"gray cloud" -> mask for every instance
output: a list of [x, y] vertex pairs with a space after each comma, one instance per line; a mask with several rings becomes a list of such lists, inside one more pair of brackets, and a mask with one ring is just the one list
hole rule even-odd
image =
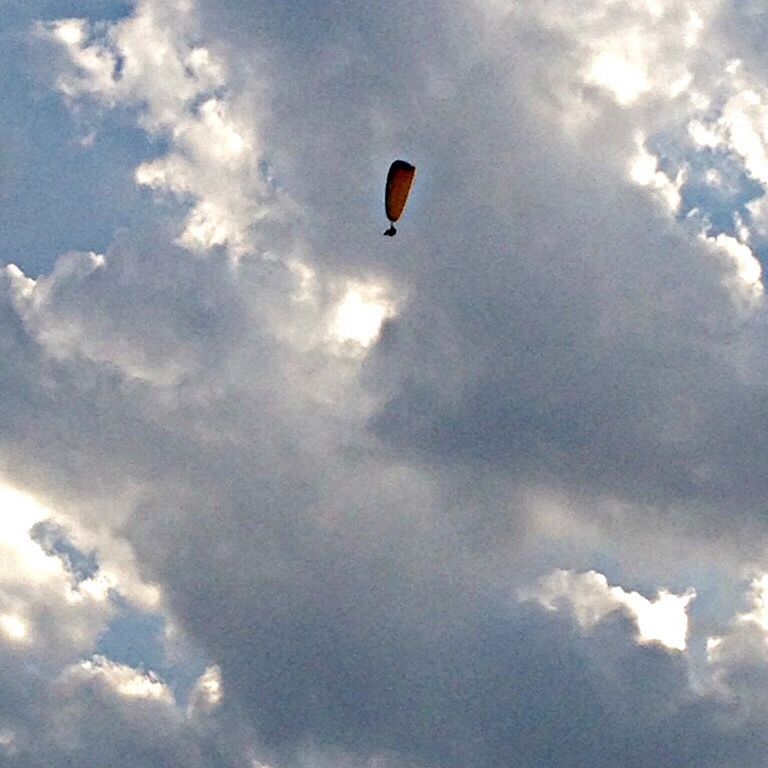
[[[721, 535], [717, 522], [722, 504], [759, 516], [765, 491], [761, 478], [763, 390], [762, 312], [747, 319], [727, 283], [735, 274], [711, 246], [698, 243], [628, 179], [634, 130], [684, 125], [685, 113], [677, 102], [622, 110], [575, 78], [589, 33], [609, 36], [615, 29], [586, 25], [588, 4], [575, 10], [571, 24], [553, 3], [511, 15], [493, 30], [469, 9], [447, 15], [428, 5], [417, 15], [404, 9], [338, 15], [309, 4], [297, 15], [232, 3], [208, 11], [208, 23], [243, 46], [256, 37], [277, 63], [270, 72], [273, 122], [264, 128], [287, 185], [306, 205], [315, 229], [306, 235], [324, 262], [360, 272], [383, 272], [408, 291], [409, 303], [390, 324], [366, 367], [366, 383], [385, 404], [372, 421], [373, 431], [413, 459], [497, 467], [520, 481], [567, 487], [574, 492], [621, 497], [656, 509], [678, 504], [698, 507], [697, 517]], [[392, 153], [405, 152], [420, 167], [418, 190], [401, 233], [408, 243], [369, 243], [378, 193], [369, 180]], [[599, 117], [575, 140], [551, 141], [556, 104], [593, 110]], [[708, 29], [706, 45], [682, 56], [706, 86], [716, 80], [701, 50], [714, 50], [724, 63], [723, 43]], [[674, 62], [683, 9], [662, 28], [658, 66]], [[641, 15], [640, 4], [625, 3], [610, 20], [619, 29]]]

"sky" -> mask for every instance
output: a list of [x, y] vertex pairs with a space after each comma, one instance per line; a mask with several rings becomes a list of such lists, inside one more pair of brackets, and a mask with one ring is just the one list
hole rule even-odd
[[[0, 0], [0, 512], [0, 767], [80, 766], [140, 768], [552, 768], [763, 768], [768, 743], [768, 320], [763, 273], [768, 245], [768, 12], [759, 0], [399, 0], [384, 5], [346, 0]], [[415, 184], [395, 238], [384, 238], [383, 188], [389, 164], [399, 157], [417, 166]]]

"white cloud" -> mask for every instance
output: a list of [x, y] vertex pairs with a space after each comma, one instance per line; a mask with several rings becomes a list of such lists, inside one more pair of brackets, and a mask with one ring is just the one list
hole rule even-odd
[[687, 608], [696, 595], [695, 590], [690, 589], [680, 596], [660, 589], [655, 600], [649, 600], [637, 592], [629, 592], [618, 586], [610, 586], [605, 576], [595, 571], [580, 574], [562, 570], [556, 570], [533, 587], [522, 590], [520, 597], [537, 601], [545, 607], [555, 611], [564, 602], [568, 603], [580, 625], [589, 630], [610, 614], [619, 610], [626, 610], [636, 623], [638, 643], [660, 643], [668, 648], [682, 651], [686, 649], [688, 630]]
[[164, 383], [176, 381], [185, 371], [180, 363], [171, 359], [153, 361], [145, 356], [143, 346], [109, 333], [109, 328], [95, 324], [77, 303], [69, 304], [66, 297], [72, 287], [88, 283], [107, 263], [101, 254], [68, 254], [59, 260], [53, 273], [34, 281], [28, 279], [14, 264], [4, 268], [11, 279], [14, 302], [29, 331], [49, 354], [59, 360], [82, 356], [95, 362], [114, 364], [128, 375], [137, 379]]
[[191, 3], [141, 0], [133, 14], [109, 26], [101, 36], [82, 19], [70, 19], [39, 26], [39, 32], [62, 44], [73, 67], [57, 80], [58, 89], [74, 102], [87, 96], [110, 106], [126, 105], [138, 108], [140, 125], [150, 134], [169, 138], [171, 150], [163, 157], [138, 166], [135, 180], [140, 184], [191, 201], [193, 206], [178, 242], [189, 250], [205, 250], [217, 246], [226, 247], [236, 258], [255, 249], [250, 233], [251, 226], [265, 215], [271, 193], [258, 168], [263, 153], [252, 125], [254, 116], [234, 116], [237, 109], [227, 91], [227, 69], [218, 56], [194, 42], [196, 18]]
[[762, 268], [760, 262], [755, 256], [750, 247], [731, 236], [721, 233], [714, 237], [703, 236], [705, 240], [715, 246], [721, 254], [725, 256], [735, 271], [735, 280], [730, 281], [750, 301], [758, 302], [762, 299], [764, 292], [764, 286], [762, 280]]
[[3, 484], [0, 489], [0, 635], [10, 642], [24, 645], [33, 656], [48, 656], [54, 660], [90, 647], [113, 615], [113, 608], [106, 598], [112, 585], [107, 583], [101, 585], [102, 575], [78, 582], [63, 560], [52, 553], [47, 553], [33, 537], [34, 525], [53, 518], [54, 514], [31, 496]]
[[239, 743], [219, 744], [191, 723], [175, 703], [171, 691], [152, 672], [145, 672], [97, 656], [66, 668], [49, 689], [44, 715], [38, 725], [40, 733], [36, 739], [19, 739], [15, 746], [19, 756], [27, 761], [23, 765], [41, 766], [65, 761], [105, 767], [118, 763], [126, 766], [153, 765], [184, 765], [193, 768], [220, 768], [242, 764], [244, 750]]
[[[128, 378], [162, 387], [172, 386], [208, 363], [203, 345], [205, 329], [197, 330], [198, 317], [192, 311], [183, 319], [174, 313], [174, 304], [180, 301], [199, 302], [186, 286], [180, 289], [173, 283], [178, 277], [171, 271], [154, 271], [148, 266], [153, 254], [122, 254], [113, 260], [92, 252], [66, 254], [58, 259], [52, 272], [33, 280], [28, 278], [14, 265], [7, 266], [0, 273], [8, 278], [11, 300], [27, 331], [47, 354], [59, 362], [84, 360], [118, 370]], [[127, 289], [143, 304], [143, 313], [125, 313], [120, 310]], [[225, 271], [214, 267], [214, 279]], [[186, 345], [179, 343], [179, 337], [191, 339]]]
[[83, 678], [100, 680], [118, 695], [129, 699], [134, 698], [158, 701], [170, 704], [175, 700], [169, 688], [151, 672], [145, 673], [122, 664], [115, 663], [101, 656], [95, 656], [91, 659], [82, 662], [64, 672], [64, 684], [72, 684], [72, 681]]
[[206, 768], [237, 764], [237, 754], [248, 750], [246, 744], [231, 743], [232, 763], [211, 761], [204, 757], [204, 743], [214, 744], [218, 736], [207, 731], [212, 725], [210, 714], [221, 703], [221, 679], [215, 666], [204, 672], [190, 698], [190, 714], [194, 708], [194, 723], [176, 701], [171, 688], [153, 672], [135, 668], [92, 653], [117, 611], [108, 596], [118, 594], [122, 585], [99, 569], [89, 577], [78, 576], [67, 552], [46, 544], [35, 526], [52, 524], [58, 514], [28, 494], [5, 484], [0, 485], [0, 678], [4, 694], [0, 707], [0, 758], [10, 766], [45, 766], [70, 761], [105, 767], [116, 762], [128, 766], [138, 765], [137, 753], [156, 764], [181, 764]]
[[111, 100], [115, 85], [115, 77], [117, 62], [113, 52], [103, 46], [87, 46], [88, 26], [84, 19], [65, 19], [37, 29], [41, 35], [47, 33], [70, 50], [75, 70], [73, 74], [60, 76], [57, 81], [57, 86], [62, 93], [71, 98], [79, 96], [83, 91], [102, 94], [105, 99]]
[[221, 671], [218, 666], [211, 666], [206, 669], [196, 682], [190, 698], [188, 713], [192, 715], [202, 712], [207, 713], [221, 706], [224, 697]]
[[[744, 173], [760, 184], [764, 191], [745, 205], [746, 209], [750, 212], [752, 221], [742, 226], [748, 233], [752, 227], [763, 237], [767, 231], [765, 213], [765, 189], [768, 184], [768, 132], [765, 127], [768, 116], [768, 91], [764, 82], [754, 73], [749, 71], [739, 59], [734, 59], [726, 65], [713, 87], [713, 98], [689, 118], [687, 129], [694, 144], [699, 150], [716, 150], [721, 156], [737, 160]], [[712, 169], [711, 173], [717, 173], [717, 169]]]
[[[575, 55], [579, 63], [577, 72], [582, 82], [602, 87], [622, 107], [632, 106], [646, 95], [674, 99], [687, 92], [693, 76], [690, 68], [696, 64], [697, 45], [717, 15], [720, 0], [675, 0], [663, 3], [653, 3], [642, 0], [615, 0], [611, 2], [595, 2], [587, 0], [568, 4], [542, 1], [530, 5], [525, 11], [545, 25], [562, 33], [575, 47]], [[563, 70], [561, 76], [568, 77], [573, 73]]]
[[658, 158], [649, 152], [645, 145], [645, 137], [640, 133], [636, 139], [637, 147], [637, 155], [632, 159], [630, 167], [630, 178], [639, 185], [649, 187], [655, 191], [660, 199], [669, 209], [672, 213], [676, 213], [680, 208], [681, 200], [680, 190], [685, 180], [685, 169], [681, 168], [673, 181], [663, 171], [659, 170]]
[[766, 632], [766, 640], [768, 643], [768, 574], [763, 574], [753, 578], [751, 584], [751, 598], [752, 606], [750, 611], [740, 614], [737, 618], [738, 621], [751, 623], [755, 624]]

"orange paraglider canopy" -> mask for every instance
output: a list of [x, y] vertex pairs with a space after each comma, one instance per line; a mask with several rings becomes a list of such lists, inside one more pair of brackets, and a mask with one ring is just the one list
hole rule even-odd
[[415, 174], [415, 167], [403, 160], [395, 160], [391, 165], [387, 177], [385, 195], [385, 207], [386, 215], [391, 223], [398, 221], [402, 214], [405, 207]]

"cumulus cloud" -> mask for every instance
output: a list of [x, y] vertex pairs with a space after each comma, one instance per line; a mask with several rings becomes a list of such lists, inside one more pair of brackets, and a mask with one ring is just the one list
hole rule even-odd
[[[118, 761], [125, 766], [147, 766], [181, 764], [202, 767], [234, 765], [239, 758], [228, 756], [208, 737], [197, 722], [188, 718], [176, 704], [169, 689], [153, 675], [96, 656], [65, 668], [38, 702], [38, 721], [26, 724], [30, 732], [9, 736], [3, 764], [28, 768], [70, 761], [108, 767]], [[241, 751], [240, 760], [246, 759]]]
[[193, 42], [199, 36], [192, 4], [182, 1], [173, 3], [141, 2], [133, 15], [111, 25], [103, 36], [83, 19], [67, 19], [39, 25], [38, 33], [58, 43], [65, 50], [69, 65], [56, 81], [57, 88], [73, 102], [87, 96], [106, 106], [140, 107], [140, 124], [149, 134], [172, 139], [174, 149], [169, 154], [138, 166], [135, 173], [137, 184], [174, 195], [192, 204], [179, 242], [190, 249], [203, 251], [214, 246], [228, 247], [234, 255], [241, 255], [254, 247], [248, 233], [251, 224], [263, 216], [270, 194], [269, 185], [258, 169], [262, 154], [253, 125], [255, 113], [237, 117], [237, 107], [226, 90], [226, 68], [211, 50]]
[[[8, 568], [3, 572], [0, 599], [6, 608], [12, 594], [18, 617], [23, 616], [24, 634], [0, 633], [0, 667], [4, 693], [0, 700], [0, 762], [12, 768], [29, 768], [72, 761], [98, 765], [154, 766], [182, 763], [203, 768], [250, 765], [256, 736], [236, 706], [232, 707], [225, 697], [218, 668], [210, 667], [189, 683], [189, 691], [170, 685], [150, 668], [131, 666], [94, 652], [100, 639], [113, 631], [113, 621], [124, 611], [125, 597], [121, 580], [73, 546], [66, 531], [57, 523], [61, 515], [30, 496], [4, 485], [0, 493], [4, 512], [12, 513], [14, 524], [2, 527], [0, 541]], [[179, 644], [174, 662], [164, 668], [174, 674], [189, 663], [188, 652]], [[155, 606], [152, 610], [161, 617], [164, 606]], [[133, 642], [144, 642], [137, 634]]]
[[76, 579], [67, 562], [43, 549], [33, 538], [33, 527], [51, 518], [51, 512], [30, 496], [3, 485], [0, 489], [0, 497], [4, 514], [0, 537], [0, 546], [3, 551], [0, 596], [0, 632], [6, 645], [18, 648], [23, 654], [32, 654], [48, 662], [80, 652], [92, 646], [98, 634], [112, 615], [112, 608], [108, 599], [110, 589], [114, 586], [108, 573], [97, 572], [86, 578]]
[[617, 586], [609, 586], [605, 576], [593, 571], [581, 575], [559, 570], [541, 581], [537, 587], [522, 592], [521, 597], [536, 600], [546, 608], [556, 610], [558, 603], [564, 600], [568, 600], [579, 623], [588, 630], [612, 612], [625, 609], [637, 623], [638, 638], [641, 643], [658, 642], [671, 649], [685, 650], [688, 628], [686, 608], [695, 595], [695, 591], [690, 590], [682, 595], [675, 595], [661, 589], [655, 600], [650, 600], [636, 592], [629, 592]]
[[[0, 754], [3, 765], [24, 767], [49, 765], [68, 760], [84, 761], [94, 765], [112, 765], [117, 758], [126, 765], [158, 765], [184, 759], [192, 765], [217, 765], [216, 760], [203, 759], [203, 752], [209, 737], [200, 730], [207, 725], [205, 711], [185, 715], [167, 686], [155, 674], [116, 663], [91, 652], [118, 612], [114, 598], [121, 594], [122, 585], [117, 577], [95, 563], [81, 571], [75, 559], [81, 556], [56, 521], [57, 513], [29, 495], [4, 484], [0, 486], [2, 571], [0, 575], [0, 678], [3, 690], [0, 706]], [[221, 702], [210, 671], [198, 682], [198, 690], [208, 692], [207, 701]]]

